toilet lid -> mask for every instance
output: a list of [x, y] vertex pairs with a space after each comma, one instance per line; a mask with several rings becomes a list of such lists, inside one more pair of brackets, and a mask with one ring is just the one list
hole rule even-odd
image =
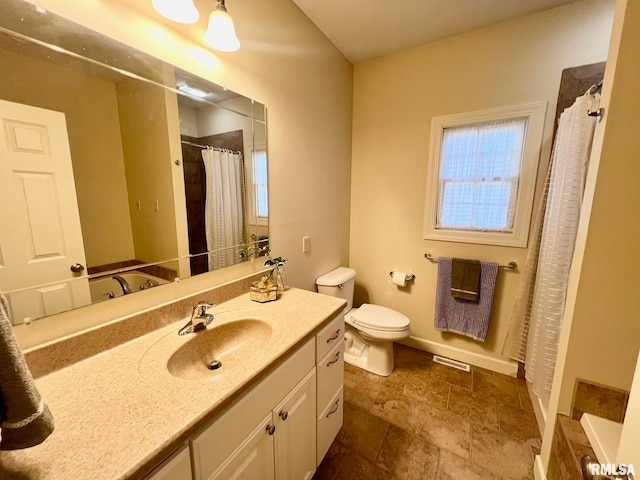
[[354, 310], [351, 316], [355, 323], [371, 329], [390, 331], [401, 331], [407, 329], [410, 323], [409, 319], [402, 314], [394, 310], [381, 306], [369, 304], [363, 304], [356, 310]]

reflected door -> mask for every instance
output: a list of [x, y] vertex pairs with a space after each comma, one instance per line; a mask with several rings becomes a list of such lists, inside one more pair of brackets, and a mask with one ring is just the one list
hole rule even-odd
[[14, 323], [22, 323], [26, 317], [38, 318], [87, 304], [91, 302], [86, 270], [79, 270], [86, 265], [65, 117], [62, 113], [21, 104], [0, 100], [0, 222], [0, 289], [17, 291], [9, 296]]

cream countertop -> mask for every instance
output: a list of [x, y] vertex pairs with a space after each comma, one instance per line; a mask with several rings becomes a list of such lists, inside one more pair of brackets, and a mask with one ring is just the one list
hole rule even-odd
[[250, 301], [247, 294], [222, 303], [208, 310], [217, 317], [208, 328], [240, 318], [252, 317], [266, 320], [272, 328], [271, 337], [249, 349], [253, 355], [236, 366], [223, 363], [223, 368], [211, 373], [211, 379], [186, 380], [174, 377], [164, 367], [173, 349], [193, 339], [196, 334], [178, 336], [177, 331], [188, 320], [183, 318], [172, 324], [38, 379], [36, 385], [53, 413], [56, 430], [42, 445], [21, 451], [0, 452], [0, 479], [108, 479], [141, 478], [216, 416], [240, 394], [261, 379], [305, 341], [313, 336], [343, 309], [344, 300], [297, 289], [289, 289], [277, 301], [261, 304]]

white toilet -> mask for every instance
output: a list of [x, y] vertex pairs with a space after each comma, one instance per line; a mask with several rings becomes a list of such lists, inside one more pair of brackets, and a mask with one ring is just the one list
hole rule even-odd
[[355, 279], [356, 271], [345, 267], [340, 267], [319, 277], [316, 281], [317, 288], [319, 293], [342, 298], [346, 300], [345, 317], [346, 330], [345, 337], [345, 349], [344, 360], [348, 363], [378, 375], [387, 376], [391, 374], [394, 368], [393, 347], [393, 341], [407, 338], [410, 333], [409, 326], [410, 322], [407, 317], [389, 308], [370, 304], [364, 304], [358, 308], [352, 308]]

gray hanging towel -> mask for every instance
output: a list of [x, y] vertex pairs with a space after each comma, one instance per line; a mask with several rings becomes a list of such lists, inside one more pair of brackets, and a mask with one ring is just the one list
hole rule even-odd
[[469, 337], [479, 341], [485, 341], [488, 330], [498, 268], [498, 264], [491, 262], [480, 262], [480, 281], [478, 301], [472, 301], [454, 297], [451, 294], [452, 266], [452, 258], [439, 257], [435, 310], [435, 329], [455, 333]]
[[30, 447], [40, 444], [52, 433], [54, 428], [52, 415], [38, 392], [23, 355], [12, 332], [7, 301], [4, 296], [0, 294], [0, 442], [0, 450], [16, 450]]
[[451, 295], [458, 298], [473, 301], [478, 301], [479, 297], [480, 281], [480, 262], [477, 260], [469, 260], [453, 258], [452, 263], [451, 286]]

